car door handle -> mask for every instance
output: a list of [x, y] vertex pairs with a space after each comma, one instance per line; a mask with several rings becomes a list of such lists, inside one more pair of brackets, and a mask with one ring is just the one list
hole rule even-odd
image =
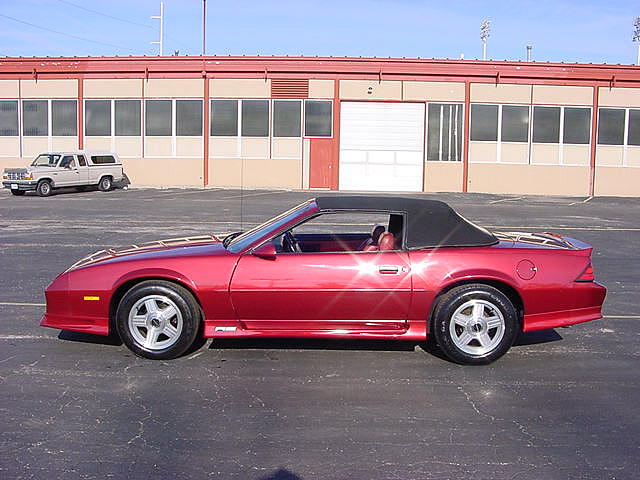
[[401, 267], [396, 265], [379, 265], [378, 267], [379, 273], [384, 274], [398, 274], [401, 269]]

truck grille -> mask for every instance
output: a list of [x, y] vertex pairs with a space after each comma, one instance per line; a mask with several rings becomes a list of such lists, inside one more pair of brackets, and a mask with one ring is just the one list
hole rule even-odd
[[21, 173], [13, 172], [9, 172], [8, 174], [7, 172], [8, 180], [21, 180], [25, 179], [26, 175], [26, 173], [19, 172]]

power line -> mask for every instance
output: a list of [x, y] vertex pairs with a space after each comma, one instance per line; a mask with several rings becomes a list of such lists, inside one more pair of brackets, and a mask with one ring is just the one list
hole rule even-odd
[[83, 10], [88, 12], [109, 18], [115, 20], [127, 23], [138, 26], [141, 26], [147, 28], [152, 29], [153, 27], [149, 25], [131, 21], [130, 20], [114, 16], [104, 13], [91, 9], [85, 7], [66, 0], [57, 0], [60, 2]]
[[74, 35], [33, 24], [29, 22], [12, 17], [4, 14], [0, 14], [0, 17], [3, 17], [19, 23], [23, 24], [46, 31], [57, 34], [84, 41], [102, 45], [121, 49], [130, 50], [129, 48], [122, 46], [99, 41], [86, 38]]

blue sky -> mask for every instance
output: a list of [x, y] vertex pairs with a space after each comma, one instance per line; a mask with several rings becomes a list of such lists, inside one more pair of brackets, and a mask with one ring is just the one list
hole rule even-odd
[[[488, 44], [488, 57], [494, 59], [524, 60], [526, 56], [526, 44], [533, 44], [533, 60], [595, 63], [636, 63], [637, 47], [632, 41], [633, 20], [640, 12], [640, 2], [614, 0], [610, 1], [570, 0], [461, 1], [451, 0], [436, 2], [412, 0], [296, 0], [234, 1], [208, 0], [207, 53], [221, 55], [256, 55], [356, 56], [444, 58], [479, 58], [483, 55], [478, 26], [485, 17], [493, 21]], [[158, 37], [158, 21], [149, 17], [160, 13], [158, 0], [0, 0], [0, 56], [66, 56], [157, 55], [157, 46], [149, 44]], [[165, 0], [165, 55], [179, 50], [181, 54], [199, 55], [201, 51], [201, 0]], [[44, 30], [35, 26], [64, 33], [75, 38]]]

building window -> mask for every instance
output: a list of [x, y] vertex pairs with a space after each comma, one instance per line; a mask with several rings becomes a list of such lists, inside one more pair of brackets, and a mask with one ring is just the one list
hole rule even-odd
[[18, 125], [18, 101], [0, 101], [0, 136], [19, 136]]
[[502, 112], [501, 123], [501, 142], [522, 142], [527, 143], [529, 140], [529, 106], [503, 105], [501, 107]]
[[48, 100], [38, 100], [36, 101], [23, 101], [22, 109], [23, 127], [23, 136], [48, 136]]
[[295, 100], [273, 100], [273, 137], [301, 137], [301, 101]]
[[607, 108], [599, 108], [599, 114], [598, 137], [598, 144], [605, 145], [624, 145], [625, 129], [625, 109]]
[[210, 134], [213, 136], [238, 136], [238, 100], [211, 100], [211, 109]]
[[201, 100], [176, 100], [176, 136], [202, 136], [203, 112], [203, 105]]
[[269, 100], [242, 100], [242, 106], [241, 129], [241, 135], [249, 137], [269, 137]]
[[146, 100], [145, 109], [145, 134], [148, 136], [172, 136], [172, 100]]
[[305, 100], [305, 110], [304, 114], [305, 122], [305, 136], [312, 137], [332, 137], [332, 116], [333, 110], [332, 105], [332, 101], [322, 100]]
[[85, 135], [90, 136], [111, 136], [111, 100], [87, 100], [85, 103]]
[[533, 143], [559, 143], [560, 139], [560, 117], [561, 107], [555, 107], [535, 106], [533, 112]]
[[141, 136], [141, 104], [140, 100], [114, 100], [115, 136]]
[[563, 130], [563, 144], [590, 144], [590, 139], [591, 113], [591, 108], [564, 107]]
[[470, 140], [475, 141], [497, 141], [498, 135], [498, 105], [493, 105], [471, 104], [471, 133]]
[[427, 161], [462, 161], [462, 138], [463, 134], [462, 123], [463, 106], [460, 104], [447, 104], [429, 103], [428, 108], [427, 151]]
[[77, 100], [52, 100], [51, 103], [52, 127], [52, 136], [77, 136]]
[[628, 124], [627, 145], [640, 146], [640, 110], [634, 109], [630, 109], [629, 112]]

